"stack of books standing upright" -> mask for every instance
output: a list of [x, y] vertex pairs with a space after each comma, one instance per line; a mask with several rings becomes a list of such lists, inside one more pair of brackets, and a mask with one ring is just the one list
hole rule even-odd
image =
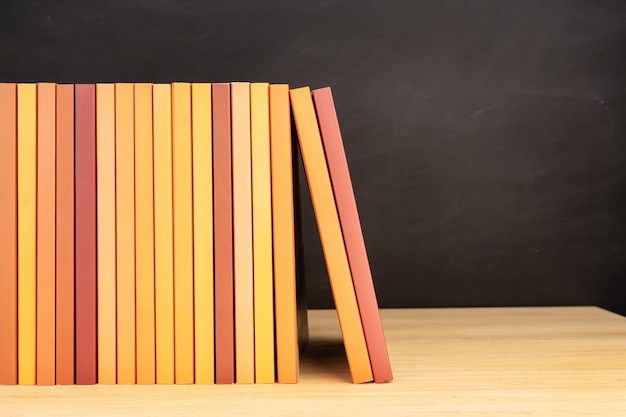
[[286, 84], [252, 83], [179, 83], [167, 84], [133, 83], [98, 84], [0, 83], [0, 384], [168, 384], [297, 383], [299, 350], [306, 336], [306, 304], [300, 290], [299, 255], [302, 249], [298, 226], [297, 155], [291, 126], [294, 121], [353, 382], [391, 382], [392, 373], [341, 135], [330, 89], [289, 88]]

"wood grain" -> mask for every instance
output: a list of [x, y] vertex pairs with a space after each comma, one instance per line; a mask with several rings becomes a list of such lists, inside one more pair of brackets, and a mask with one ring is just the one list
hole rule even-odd
[[385, 329], [395, 380], [387, 384], [351, 384], [336, 313], [332, 310], [314, 310], [309, 312], [311, 343], [301, 359], [300, 384], [212, 386], [192, 385], [126, 386], [68, 386], [46, 387], [0, 386], [0, 415], [23, 416], [84, 416], [131, 415], [135, 416], [204, 415], [218, 409], [220, 415], [244, 415], [267, 416], [285, 415], [438, 416], [491, 416], [540, 415], [544, 416], [599, 415], [606, 417], [626, 415], [626, 391], [623, 384], [626, 371], [626, 318], [592, 307], [549, 307], [545, 308], [439, 309], [380, 310]]

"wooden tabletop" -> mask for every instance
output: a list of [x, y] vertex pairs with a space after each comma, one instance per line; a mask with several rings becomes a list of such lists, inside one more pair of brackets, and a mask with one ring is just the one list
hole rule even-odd
[[167, 386], [6, 386], [0, 387], [0, 416], [208, 416], [407, 416], [513, 416], [522, 415], [545, 416], [626, 416], [626, 318], [595, 307], [548, 307], [544, 308], [422, 309], [381, 310], [395, 379], [394, 383], [351, 385], [336, 314], [333, 310], [309, 311], [311, 342], [301, 361], [301, 382], [295, 385]]

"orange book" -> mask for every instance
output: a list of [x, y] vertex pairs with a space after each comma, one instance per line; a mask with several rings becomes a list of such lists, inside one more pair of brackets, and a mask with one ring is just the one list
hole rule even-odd
[[360, 223], [357, 207], [334, 104], [330, 88], [313, 90], [313, 96], [332, 184], [338, 211], [358, 304], [375, 382], [387, 382], [393, 379], [391, 368], [382, 326], [378, 310], [378, 306], [368, 259]]
[[275, 383], [274, 366], [274, 316], [273, 295], [272, 234], [270, 151], [269, 100], [269, 85], [265, 83], [252, 83], [250, 89], [251, 115], [251, 136], [253, 223], [254, 287], [255, 339], [255, 370], [257, 383]]
[[116, 305], [116, 245], [115, 150], [115, 84], [97, 84], [96, 88], [97, 182], [97, 240], [98, 262], [97, 290], [98, 376], [98, 384], [115, 384], [117, 380]]
[[74, 234], [74, 86], [70, 84], [57, 85], [56, 100], [56, 350], [56, 384], [61, 385], [74, 384]]
[[254, 383], [255, 370], [254, 365], [254, 322], [253, 277], [252, 229], [252, 198], [250, 124], [250, 83], [246, 82], [231, 83], [232, 132], [233, 196], [233, 236], [234, 282], [235, 334], [235, 352], [236, 374], [235, 379], [237, 383]]
[[173, 248], [172, 177], [172, 147], [171, 124], [171, 86], [167, 84], [154, 84], [153, 88], [154, 176], [154, 234], [155, 256], [155, 315], [156, 365], [156, 383], [161, 384], [174, 384], [174, 304], [173, 271]]
[[136, 384], [136, 345], [135, 296], [135, 212], [134, 189], [134, 119], [133, 104], [134, 98], [133, 85], [128, 83], [117, 83], [115, 87], [115, 115], [116, 189], [116, 212], [117, 300], [117, 384]]
[[135, 138], [135, 200], [136, 254], [136, 338], [137, 384], [155, 384], [155, 348], [154, 251], [153, 194], [153, 143], [152, 84], [134, 84]]
[[37, 88], [37, 250], [37, 354], [37, 385], [55, 385], [55, 299], [56, 281], [55, 243], [56, 237], [55, 226], [56, 222], [55, 209], [56, 201], [55, 197], [56, 161], [56, 85], [51, 83], [38, 83]]
[[17, 114], [16, 108], [17, 100], [16, 84], [0, 83], [0, 385], [12, 385], [17, 384], [17, 216], [17, 128], [16, 122]]
[[214, 268], [215, 284], [215, 348], [216, 384], [229, 384], [235, 382], [234, 341], [234, 308], [233, 285], [233, 266], [232, 185], [231, 128], [230, 84], [212, 84], [213, 142], [213, 180], [214, 202], [214, 256], [215, 264]]
[[296, 296], [296, 269], [295, 260], [293, 188], [291, 126], [288, 85], [270, 85], [269, 89], [270, 117], [270, 133], [272, 198], [274, 281], [276, 342], [277, 382], [282, 383], [296, 383], [298, 379], [298, 346]]
[[372, 371], [357, 302], [340, 223], [321, 138], [310, 90], [308, 87], [290, 90], [291, 103], [308, 184], [315, 214], [336, 308], [338, 315], [348, 362], [354, 384], [373, 380]]
[[18, 235], [18, 384], [36, 384], [36, 222], [37, 212], [36, 208], [37, 188], [37, 88], [36, 84], [17, 84], [17, 161], [17, 175], [18, 219], [17, 223]]
[[192, 202], [192, 171], [191, 132], [191, 92], [189, 83], [173, 83], [172, 88], [172, 107], [173, 203], [174, 225], [174, 287], [175, 349], [175, 379], [177, 384], [188, 384], [194, 382], [193, 288], [193, 235]]
[[192, 101], [193, 194], [194, 284], [194, 338], [195, 360], [195, 383], [200, 384], [214, 384], [214, 327], [213, 254], [212, 151], [211, 85], [207, 83], [193, 83], [191, 87]]

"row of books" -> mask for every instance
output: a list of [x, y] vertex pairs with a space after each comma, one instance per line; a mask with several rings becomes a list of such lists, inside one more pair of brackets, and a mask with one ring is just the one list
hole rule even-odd
[[302, 332], [302, 300], [297, 297], [294, 178], [295, 165], [291, 126], [293, 115], [353, 382], [390, 382], [392, 375], [342, 141], [330, 89], [289, 88], [279, 84], [237, 82], [228, 84], [192, 83], [154, 84], [0, 84], [0, 384], [296, 383], [298, 379], [298, 331]]

